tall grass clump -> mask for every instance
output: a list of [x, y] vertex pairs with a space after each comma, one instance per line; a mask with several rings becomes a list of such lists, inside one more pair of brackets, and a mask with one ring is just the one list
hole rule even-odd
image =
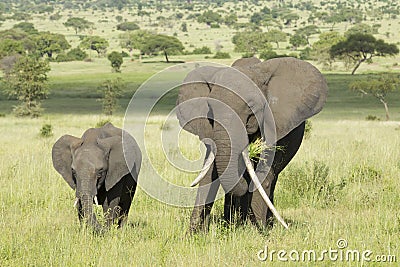
[[96, 122], [95, 128], [100, 128], [107, 124], [107, 123], [111, 123], [111, 120], [108, 118], [104, 119], [99, 120], [97, 123]]
[[326, 207], [334, 205], [339, 199], [341, 190], [344, 186], [341, 182], [337, 184], [329, 179], [329, 167], [322, 161], [315, 160], [312, 162], [306, 162], [300, 166], [292, 165], [288, 166], [286, 170], [282, 173], [277, 189], [284, 196], [278, 201], [282, 201], [283, 205], [289, 207], [293, 207], [304, 204], [305, 205], [310, 205], [316, 207]]
[[39, 134], [42, 137], [47, 138], [53, 136], [53, 128], [51, 124], [44, 124], [41, 128]]
[[309, 119], [305, 121], [304, 137], [302, 138], [306, 139], [309, 139], [311, 136], [312, 128], [312, 124], [311, 119], [310, 121]]

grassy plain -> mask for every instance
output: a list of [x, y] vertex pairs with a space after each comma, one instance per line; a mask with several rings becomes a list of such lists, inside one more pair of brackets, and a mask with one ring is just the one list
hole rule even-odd
[[[137, 192], [129, 215], [127, 227], [121, 230], [113, 230], [103, 236], [95, 236], [79, 227], [73, 204], [74, 193], [52, 167], [51, 158], [51, 148], [57, 138], [66, 133], [80, 136], [85, 129], [107, 118], [102, 116], [96, 88], [100, 80], [119, 75], [128, 83], [119, 111], [111, 120], [116, 126], [122, 126], [124, 110], [129, 100], [129, 96], [147, 77], [166, 66], [160, 63], [128, 63], [122, 74], [111, 74], [108, 68], [96, 61], [90, 65], [82, 64], [75, 66], [53, 64], [50, 79], [52, 94], [44, 103], [45, 115], [39, 119], [20, 119], [8, 114], [13, 102], [2, 100], [1, 111], [7, 115], [0, 118], [1, 135], [0, 192], [1, 203], [0, 266], [7, 266], [185, 266], [224, 265], [235, 266], [254, 266], [271, 263], [269, 257], [265, 263], [258, 261], [257, 253], [267, 245], [269, 250], [303, 251], [312, 249], [319, 253], [330, 248], [337, 249], [337, 239], [346, 239], [349, 250], [373, 250], [371, 259], [380, 254], [400, 256], [400, 219], [397, 208], [400, 198], [399, 173], [400, 120], [399, 95], [394, 93], [389, 100], [393, 121], [365, 121], [366, 115], [375, 115], [383, 119], [384, 111], [379, 102], [372, 98], [358, 96], [347, 89], [347, 83], [356, 78], [346, 74], [325, 74], [331, 88], [327, 104], [319, 115], [312, 119], [313, 128], [311, 137], [304, 141], [298, 154], [279, 180], [276, 192], [276, 205], [290, 225], [290, 229], [286, 231], [278, 224], [271, 230], [260, 231], [250, 225], [239, 225], [227, 226], [222, 222], [223, 200], [218, 200], [214, 206], [210, 234], [186, 237], [191, 209], [169, 206], [154, 199], [141, 190]], [[164, 114], [151, 117], [150, 132], [146, 140], [152, 161], [165, 179], [180, 185], [188, 185], [195, 175], [180, 172], [167, 163], [159, 144]], [[199, 158], [197, 139], [190, 135], [182, 135], [181, 150], [188, 158], [195, 159]], [[54, 136], [49, 138], [39, 137], [40, 126], [49, 122], [54, 127]], [[326, 260], [304, 264], [323, 266], [342, 266], [347, 262]], [[149, 163], [144, 163], [140, 176], [142, 180], [150, 179]], [[278, 266], [282, 264], [275, 255], [271, 265]], [[173, 101], [164, 105], [164, 111], [174, 105]], [[376, 261], [365, 265], [380, 266]], [[353, 262], [349, 265], [361, 265], [366, 263]]]
[[[371, 262], [330, 260], [327, 254], [324, 261], [299, 262], [301, 266], [382, 266], [381, 262], [375, 261], [377, 255], [396, 256], [396, 262], [388, 266], [396, 266], [400, 260], [400, 216], [398, 210], [400, 199], [400, 93], [391, 94], [388, 98], [392, 121], [384, 122], [384, 110], [379, 101], [371, 97], [360, 97], [347, 89], [348, 82], [379, 71], [397, 72], [399, 58], [375, 59], [373, 64], [362, 65], [354, 78], [338, 63], [333, 71], [324, 73], [329, 83], [330, 93], [324, 110], [312, 120], [311, 138], [305, 140], [295, 158], [279, 179], [275, 196], [276, 206], [290, 226], [288, 231], [279, 226], [261, 232], [251, 225], [237, 225], [227, 226], [222, 222], [223, 200], [218, 200], [214, 206], [210, 232], [204, 235], [186, 236], [191, 209], [169, 206], [154, 199], [140, 189], [136, 193], [126, 228], [119, 230], [114, 229], [102, 236], [96, 236], [80, 228], [73, 204], [74, 193], [52, 167], [51, 148], [57, 138], [66, 133], [78, 136], [86, 129], [107, 118], [101, 115], [101, 104], [95, 100], [99, 97], [97, 88], [102, 81], [119, 76], [127, 83], [118, 111], [110, 120], [117, 126], [122, 126], [125, 109], [132, 95], [142, 82], [167, 66], [162, 57], [146, 58], [141, 62], [125, 59], [121, 74], [112, 73], [107, 59], [99, 58], [92, 52], [92, 62], [51, 63], [49, 100], [44, 101], [45, 115], [38, 119], [24, 119], [12, 117], [10, 111], [15, 102], [0, 94], [0, 185], [0, 266], [257, 266], [261, 265], [282, 266], [275, 252], [273, 262], [260, 262], [256, 254], [267, 246], [270, 251], [315, 250], [318, 258], [323, 250], [338, 249], [337, 241], [344, 238], [349, 244], [345, 250], [372, 251]], [[176, 34], [186, 47], [194, 48], [208, 45], [214, 53], [217, 43], [232, 55], [232, 59], [212, 61], [228, 65], [242, 54], [234, 53], [231, 41], [233, 30], [224, 26], [220, 29], [210, 29], [195, 22], [188, 23], [189, 33], [182, 33], [179, 29], [180, 24], [176, 21], [173, 25], [156, 28], [159, 33]], [[110, 40], [110, 50], [120, 50], [115, 16], [121, 15], [128, 20], [137, 21], [144, 29], [162, 13], [155, 12], [149, 17], [139, 18], [128, 11], [118, 12], [82, 11], [72, 15], [84, 17], [95, 23], [97, 27], [90, 34], [105, 36]], [[165, 112], [152, 116], [147, 141], [152, 160], [165, 179], [181, 185], [188, 185], [195, 175], [179, 172], [167, 163], [158, 144]], [[39, 30], [65, 34], [73, 46], [78, 45], [79, 39], [72, 30], [64, 27], [62, 21], [52, 22], [43, 15], [32, 20]], [[400, 41], [399, 20], [384, 19], [378, 37], [393, 42]], [[180, 141], [182, 153], [192, 160], [199, 157], [197, 139], [184, 133]], [[54, 136], [47, 138], [39, 137], [39, 130], [44, 123], [53, 125]], [[172, 60], [187, 62], [205, 60], [203, 56], [171, 56]], [[149, 163], [145, 160], [139, 180], [150, 179]], [[254, 9], [241, 10], [240, 21], [246, 21]], [[166, 111], [175, 104], [172, 97], [159, 110]], [[0, 29], [10, 28], [15, 21], [4, 21]], [[345, 22], [334, 27], [342, 32], [349, 27]], [[365, 121], [368, 115], [377, 116], [382, 121]], [[280, 53], [287, 53], [287, 43], [282, 43]], [[70, 15], [69, 11], [62, 11], [63, 19]], [[167, 18], [173, 11], [161, 14]], [[284, 31], [293, 32], [294, 27]], [[289, 265], [297, 264], [289, 260]]]
[[[373, 250], [373, 257], [380, 254], [400, 256], [400, 220], [398, 209], [400, 198], [400, 186], [398, 179], [400, 172], [400, 150], [400, 124], [395, 122], [347, 120], [333, 110], [324, 110], [321, 115], [312, 120], [313, 128], [311, 137], [303, 142], [301, 149], [289, 167], [280, 177], [275, 197], [277, 207], [290, 225], [290, 229], [286, 231], [278, 224], [271, 230], [260, 232], [250, 225], [236, 225], [228, 227], [221, 222], [223, 202], [219, 199], [214, 206], [210, 234], [189, 237], [185, 235], [188, 225], [191, 209], [168, 206], [150, 197], [141, 189], [136, 193], [126, 229], [112, 231], [102, 236], [95, 236], [79, 227], [73, 204], [74, 193], [51, 166], [51, 147], [57, 138], [66, 133], [78, 136], [88, 127], [93, 126], [103, 118], [99, 115], [51, 114], [40, 119], [19, 119], [8, 116], [0, 118], [1, 138], [0, 189], [1, 203], [0, 266], [202, 266], [207, 265], [218, 266], [256, 266], [260, 264], [256, 254], [267, 245], [270, 250], [300, 251], [313, 249], [318, 253], [325, 249], [337, 249], [336, 241], [341, 238], [348, 240], [348, 249]], [[148, 150], [166, 178], [187, 186], [195, 174], [180, 173], [167, 163], [158, 145], [162, 117], [156, 116], [153, 121]], [[199, 157], [193, 147], [196, 142], [194, 137], [187, 135], [182, 148], [192, 158]], [[39, 129], [43, 123], [51, 123], [54, 128], [54, 136], [49, 138], [39, 138]], [[327, 259], [322, 262], [313, 262], [305, 264], [323, 266], [342, 266], [347, 263], [339, 261], [335, 263]], [[149, 179], [149, 165], [145, 162], [139, 179]], [[111, 118], [114, 124], [122, 126], [122, 115]], [[281, 266], [275, 255], [273, 266]], [[352, 262], [350, 266], [363, 264]], [[368, 263], [369, 267], [380, 263]]]

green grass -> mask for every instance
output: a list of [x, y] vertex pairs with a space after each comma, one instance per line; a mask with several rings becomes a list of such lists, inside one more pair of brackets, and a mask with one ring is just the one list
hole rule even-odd
[[[103, 58], [96, 58], [91, 62], [51, 63], [51, 71], [49, 75], [49, 84], [50, 92], [49, 99], [45, 100], [43, 105], [47, 114], [58, 113], [83, 113], [88, 114], [101, 112], [101, 104], [95, 100], [101, 96], [97, 88], [104, 80], [120, 77], [125, 81], [125, 86], [120, 104], [119, 112], [123, 113], [130, 99], [141, 84], [153, 75], [176, 63], [166, 64], [160, 56], [155, 58], [145, 58], [143, 62], [131, 61], [126, 57], [122, 69], [122, 73], [112, 73], [108, 60]], [[384, 118], [384, 109], [382, 104], [375, 98], [368, 96], [363, 97], [349, 90], [347, 85], [352, 81], [368, 77], [371, 73], [352, 75], [345, 73], [324, 72], [329, 86], [329, 95], [324, 110], [319, 116], [327, 118], [333, 113], [344, 119], [363, 119], [370, 114]], [[388, 95], [389, 107], [393, 120], [400, 120], [400, 106], [395, 104], [400, 100], [400, 91]], [[0, 113], [10, 113], [11, 107], [17, 103], [9, 100], [0, 89]], [[164, 98], [162, 104], [158, 108], [164, 111], [174, 106], [176, 98], [176, 91]], [[228, 65], [241, 56], [237, 53], [234, 59], [222, 60], [211, 60], [217, 63]], [[201, 56], [186, 56], [182, 59], [187, 62], [202, 61]], [[176, 56], [171, 58], [179, 60], [180, 56]]]
[[[0, 108], [5, 117], [0, 117], [0, 130], [4, 133], [1, 137], [0, 189], [1, 209], [0, 224], [3, 230], [0, 236], [0, 266], [48, 265], [79, 266], [93, 265], [102, 266], [169, 266], [240, 265], [255, 266], [260, 264], [256, 253], [267, 245], [270, 250], [313, 250], [336, 249], [336, 241], [342, 237], [348, 241], [349, 249], [372, 250], [375, 254], [387, 254], [400, 256], [400, 219], [396, 207], [400, 200], [400, 186], [398, 182], [400, 171], [399, 157], [400, 131], [399, 92], [390, 96], [389, 101], [393, 122], [366, 121], [365, 117], [370, 114], [384, 118], [384, 109], [377, 100], [367, 97], [361, 98], [347, 89], [347, 83], [357, 78], [347, 74], [325, 74], [331, 90], [324, 110], [312, 120], [313, 126], [310, 138], [304, 141], [297, 155], [280, 177], [275, 194], [276, 206], [291, 227], [286, 231], [277, 223], [274, 228], [260, 232], [250, 224], [227, 226], [222, 222], [223, 200], [217, 200], [212, 213], [213, 217], [208, 235], [186, 236], [191, 209], [168, 206], [152, 198], [140, 189], [136, 193], [129, 217], [127, 227], [121, 230], [113, 230], [103, 236], [96, 236], [80, 228], [73, 204], [75, 194], [52, 167], [51, 158], [51, 148], [57, 138], [64, 134], [81, 135], [84, 130], [108, 119], [118, 126], [122, 126], [125, 108], [138, 84], [166, 65], [162, 63], [130, 63], [127, 67], [137, 72], [126, 71], [118, 75], [133, 85], [120, 100], [120, 108], [114, 117], [108, 118], [101, 115], [101, 105], [97, 100], [96, 86], [103, 80], [114, 77], [107, 67], [95, 61], [92, 73], [79, 76], [80, 68], [90, 68], [82, 65], [65, 69], [60, 65], [54, 66], [50, 77], [51, 95], [44, 103], [45, 113], [41, 119], [18, 119], [9, 114], [10, 107], [17, 102], [3, 99]], [[165, 161], [159, 139], [166, 111], [174, 106], [176, 95], [175, 91], [165, 97], [150, 120], [146, 135], [150, 160], [144, 160], [140, 180], [150, 181], [149, 161], [164, 179], [181, 186], [188, 186], [196, 174], [180, 172]], [[198, 138], [186, 133], [181, 133], [179, 143], [181, 152], [187, 159], [196, 160], [200, 158]], [[54, 135], [48, 138], [40, 137], [41, 126], [51, 124]], [[281, 266], [276, 258], [272, 265]], [[324, 261], [325, 266], [331, 266], [331, 261]], [[343, 262], [338, 262], [335, 266], [342, 266]]]
[[[337, 240], [342, 237], [348, 241], [349, 249], [372, 250], [375, 254], [387, 254], [400, 255], [400, 218], [397, 211], [400, 196], [399, 173], [400, 143], [398, 123], [355, 121], [344, 121], [332, 113], [330, 119], [314, 118], [312, 136], [304, 141], [298, 153], [289, 167], [281, 176], [276, 189], [276, 206], [291, 226], [287, 231], [277, 224], [273, 229], [259, 232], [251, 225], [226, 227], [222, 222], [223, 204], [222, 200], [217, 201], [214, 207], [210, 233], [204, 235], [186, 236], [191, 209], [168, 206], [153, 199], [141, 190], [137, 191], [130, 213], [127, 227], [121, 230], [113, 230], [103, 236], [95, 236], [80, 228], [73, 206], [74, 193], [52, 167], [51, 158], [51, 148], [56, 139], [66, 133], [80, 136], [86, 128], [95, 126], [103, 118], [98, 115], [65, 115], [56, 114], [38, 119], [19, 119], [8, 116], [0, 119], [1, 138], [0, 189], [1, 203], [0, 266], [7, 266], [61, 266], [125, 266], [129, 265], [150, 266], [258, 265], [257, 252], [267, 244], [270, 249], [280, 250], [335, 249]], [[153, 117], [148, 136], [152, 160], [166, 179], [181, 185], [188, 185], [196, 174], [183, 174], [166, 163], [157, 141], [163, 116]], [[194, 160], [200, 156], [194, 148], [198, 142], [195, 137], [187, 134], [182, 136], [180, 142], [184, 155]], [[337, 185], [330, 192], [315, 199], [316, 189], [303, 190], [310, 182], [322, 186], [326, 183]], [[52, 124], [54, 136], [47, 138], [38, 137], [42, 124]], [[328, 169], [327, 175], [320, 176], [312, 169], [313, 164], [321, 164]], [[140, 179], [149, 179], [149, 166], [144, 162]], [[117, 116], [110, 119], [115, 125], [122, 126], [122, 117]], [[343, 266], [339, 261], [336, 266]]]
[[[73, 204], [74, 193], [53, 168], [51, 160], [51, 148], [55, 141], [64, 134], [79, 136], [88, 128], [108, 120], [121, 127], [125, 110], [132, 95], [142, 82], [171, 64], [165, 64], [162, 56], [146, 58], [141, 62], [124, 59], [121, 74], [112, 73], [109, 61], [91, 52], [92, 62], [52, 63], [49, 75], [50, 95], [43, 103], [44, 115], [38, 119], [17, 119], [9, 113], [17, 101], [9, 100], [0, 92], [0, 212], [0, 266], [260, 266], [256, 253], [267, 245], [270, 250], [316, 250], [337, 249], [336, 241], [341, 238], [348, 240], [348, 250], [373, 250], [373, 256], [381, 254], [396, 255], [398, 265], [400, 254], [400, 218], [398, 210], [400, 199], [400, 104], [400, 91], [387, 97], [392, 121], [384, 122], [384, 107], [373, 97], [361, 97], [346, 88], [351, 81], [365, 77], [369, 73], [398, 71], [399, 56], [392, 58], [375, 58], [373, 64], [362, 64], [355, 77], [339, 63], [334, 64], [334, 70], [325, 73], [330, 89], [327, 102], [322, 112], [313, 118], [311, 136], [303, 142], [298, 153], [279, 179], [275, 193], [276, 207], [290, 226], [288, 231], [276, 223], [275, 228], [259, 231], [251, 224], [227, 226], [222, 222], [223, 200], [218, 200], [214, 206], [209, 234], [186, 236], [192, 208], [180, 208], [166, 205], [152, 198], [141, 189], [137, 191], [129, 215], [127, 227], [98, 236], [80, 228]], [[76, 12], [62, 11], [63, 18], [59, 21], [49, 21], [45, 15], [35, 15], [32, 21], [38, 30], [64, 34], [74, 48], [80, 41], [71, 29], [66, 29], [62, 24], [69, 15], [84, 17], [95, 23], [96, 27], [91, 34], [106, 37], [110, 43], [109, 51], [120, 51], [115, 15], [121, 15], [129, 21], [137, 21], [142, 28], [172, 35], [175, 31], [187, 50], [207, 45], [214, 54], [217, 42], [223, 46], [222, 51], [231, 53], [232, 59], [212, 61], [229, 65], [236, 59], [241, 57], [241, 53], [234, 53], [231, 38], [236, 31], [225, 26], [220, 29], [210, 29], [204, 24], [188, 21], [188, 34], [179, 31], [180, 21], [174, 21], [172, 26], [150, 27], [150, 19], [154, 22], [159, 15], [167, 17], [177, 12], [170, 10], [162, 13], [147, 9], [153, 14], [142, 19], [136, 16], [136, 11], [82, 11]], [[175, 104], [176, 90], [163, 98], [150, 119], [146, 134], [150, 160], [163, 178], [180, 186], [188, 186], [196, 174], [180, 172], [165, 161], [159, 139], [161, 129], [168, 131], [172, 125], [162, 126], [166, 114]], [[102, 116], [97, 87], [104, 81], [118, 76], [122, 78], [127, 84], [117, 112], [113, 117]], [[189, 160], [198, 160], [200, 155], [198, 138], [182, 131], [179, 141], [180, 152]], [[382, 23], [378, 37], [395, 43], [400, 41], [399, 19], [385, 19], [371, 23]], [[260, 8], [250, 4], [245, 11], [231, 3], [221, 9], [237, 8], [240, 22], [246, 22], [252, 13]], [[299, 263], [300, 266], [363, 266], [362, 263], [326, 262]], [[174, 61], [205, 61], [204, 55], [179, 55], [169, 57]], [[151, 179], [149, 160], [145, 158], [139, 180], [146, 181]], [[42, 125], [50, 124], [54, 135], [46, 138], [40, 136]], [[8, 29], [17, 22], [8, 20], [0, 26], [0, 30]], [[334, 29], [344, 32], [350, 25], [340, 22]], [[291, 52], [287, 42], [281, 44], [280, 54]], [[378, 116], [383, 121], [365, 121], [368, 115]], [[308, 17], [307, 12], [298, 12], [301, 18], [297, 26]], [[293, 33], [296, 27], [285, 27], [283, 31]], [[277, 266], [283, 263], [276, 261], [263, 264]], [[321, 29], [326, 32], [330, 27], [322, 25]], [[376, 262], [365, 266], [382, 266]], [[311, 43], [318, 39], [316, 35], [311, 37]], [[389, 37], [384, 36], [386, 31], [391, 33]], [[109, 22], [97, 22], [105, 19]]]

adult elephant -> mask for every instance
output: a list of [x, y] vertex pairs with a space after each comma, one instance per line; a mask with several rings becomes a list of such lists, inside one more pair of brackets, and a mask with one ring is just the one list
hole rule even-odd
[[[97, 231], [102, 231], [103, 227], [99, 223], [93, 211], [93, 203], [102, 205], [108, 228], [112, 223], [117, 223], [119, 227], [125, 223], [137, 185], [137, 180], [141, 165], [141, 152], [134, 138], [124, 131], [115, 127], [110, 123], [108, 123], [100, 128], [91, 128], [85, 131], [81, 138], [79, 138], [69, 135], [65, 135], [59, 138], [54, 145], [52, 151], [52, 159], [54, 168], [58, 171], [72, 189], [76, 190], [76, 202], [78, 213], [78, 217], [80, 221], [84, 220]], [[127, 158], [123, 157], [125, 151]]]
[[[206, 66], [195, 69], [189, 73], [180, 89], [177, 102], [177, 116], [182, 128], [198, 136], [207, 147], [206, 157], [203, 169], [192, 185], [200, 184], [190, 222], [190, 231], [207, 230], [212, 206], [220, 183], [226, 194], [225, 199], [224, 218], [230, 222], [234, 212], [238, 212], [241, 219], [249, 218], [252, 222], [266, 226], [274, 213], [286, 228], [287, 226], [273, 206], [274, 191], [278, 176], [299, 149], [304, 132], [305, 120], [319, 112], [324, 105], [328, 91], [326, 80], [316, 68], [307, 62], [292, 58], [279, 58], [262, 62], [256, 58], [236, 60], [231, 67], [222, 68]], [[247, 152], [248, 143], [260, 137], [264, 138], [269, 147], [279, 147], [280, 149], [273, 151], [267, 149], [261, 153], [262, 160], [256, 161], [253, 167]]]

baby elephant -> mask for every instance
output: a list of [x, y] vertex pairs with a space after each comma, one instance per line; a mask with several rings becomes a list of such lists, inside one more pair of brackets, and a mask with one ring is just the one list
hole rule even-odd
[[93, 211], [93, 203], [102, 205], [106, 220], [107, 227], [116, 222], [120, 228], [125, 223], [137, 185], [137, 180], [141, 165], [141, 152], [134, 138], [124, 131], [115, 127], [110, 123], [108, 123], [100, 128], [91, 128], [85, 131], [82, 137], [78, 138], [70, 135], [65, 135], [58, 139], [54, 145], [52, 151], [52, 159], [54, 168], [59, 172], [72, 189], [76, 190], [76, 202], [79, 220], [84, 220], [97, 231], [101, 231], [104, 228], [99, 224]]

